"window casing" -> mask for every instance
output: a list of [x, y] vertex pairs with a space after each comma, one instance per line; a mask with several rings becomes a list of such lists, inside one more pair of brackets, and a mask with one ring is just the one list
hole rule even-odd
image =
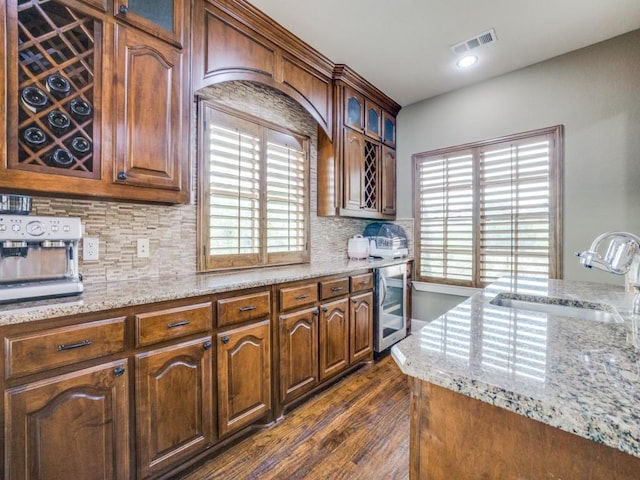
[[200, 138], [199, 161], [200, 168], [199, 235], [199, 270], [204, 271], [308, 262], [309, 202], [308, 194], [309, 138], [242, 113], [201, 100], [200, 105]]
[[415, 195], [415, 242], [418, 279], [422, 281], [476, 287], [482, 287], [502, 276], [518, 276], [562, 278], [562, 221], [561, 216], [562, 186], [562, 126], [557, 126], [493, 140], [417, 154], [413, 155]]

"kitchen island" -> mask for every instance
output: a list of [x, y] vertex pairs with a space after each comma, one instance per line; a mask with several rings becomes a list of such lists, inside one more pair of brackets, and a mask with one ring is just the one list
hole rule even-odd
[[[630, 313], [633, 298], [622, 287], [583, 282], [515, 278], [499, 280], [432, 322], [392, 348], [393, 357], [410, 381], [412, 393], [411, 442], [411, 479], [587, 479], [640, 479], [640, 366], [636, 323]], [[496, 304], [496, 299], [530, 301], [513, 308]], [[594, 319], [578, 318], [584, 313], [595, 313]], [[551, 313], [530, 310], [541, 305]], [[564, 312], [562, 305], [573, 307]]]

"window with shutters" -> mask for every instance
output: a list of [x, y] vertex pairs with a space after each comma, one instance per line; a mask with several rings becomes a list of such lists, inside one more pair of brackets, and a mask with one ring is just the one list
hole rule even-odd
[[497, 139], [414, 155], [416, 206], [415, 246], [418, 278], [422, 281], [477, 287], [482, 287], [502, 276], [517, 276], [562, 278], [561, 243], [561, 218], [562, 126], [557, 126]]
[[303, 263], [308, 261], [308, 173], [309, 139], [279, 127], [241, 113], [232, 111], [203, 100], [200, 105], [201, 118], [199, 159], [200, 169], [199, 234], [200, 248], [200, 270], [213, 270], [283, 264]]

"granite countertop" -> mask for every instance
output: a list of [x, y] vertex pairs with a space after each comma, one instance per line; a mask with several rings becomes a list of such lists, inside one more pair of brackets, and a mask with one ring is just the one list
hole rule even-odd
[[[499, 280], [392, 347], [392, 356], [405, 374], [508, 410], [636, 456], [640, 458], [640, 356], [638, 330], [639, 319], [630, 315], [633, 295], [624, 293], [624, 287], [584, 282], [515, 278]], [[585, 319], [493, 305], [491, 301], [499, 294], [505, 298], [548, 297], [547, 303], [579, 305], [600, 309], [605, 319]]]
[[382, 259], [330, 261], [279, 267], [269, 267], [229, 273], [207, 274], [197, 274], [158, 279], [143, 279], [132, 281], [85, 285], [85, 291], [79, 296], [4, 304], [0, 306], [0, 326], [84, 313], [95, 312], [129, 306], [139, 305], [262, 286], [307, 279], [336, 274], [348, 274], [355, 271], [397, 264], [411, 259]]

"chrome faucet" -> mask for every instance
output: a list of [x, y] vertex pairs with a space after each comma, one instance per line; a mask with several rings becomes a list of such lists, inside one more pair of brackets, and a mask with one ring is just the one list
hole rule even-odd
[[[618, 275], [626, 275], [625, 284], [627, 291], [635, 291], [632, 311], [633, 315], [640, 315], [640, 237], [627, 232], [606, 232], [595, 238], [591, 245], [589, 250], [575, 253], [580, 259], [581, 264], [588, 268], [594, 267]], [[605, 241], [610, 241], [603, 258], [598, 251]]]

